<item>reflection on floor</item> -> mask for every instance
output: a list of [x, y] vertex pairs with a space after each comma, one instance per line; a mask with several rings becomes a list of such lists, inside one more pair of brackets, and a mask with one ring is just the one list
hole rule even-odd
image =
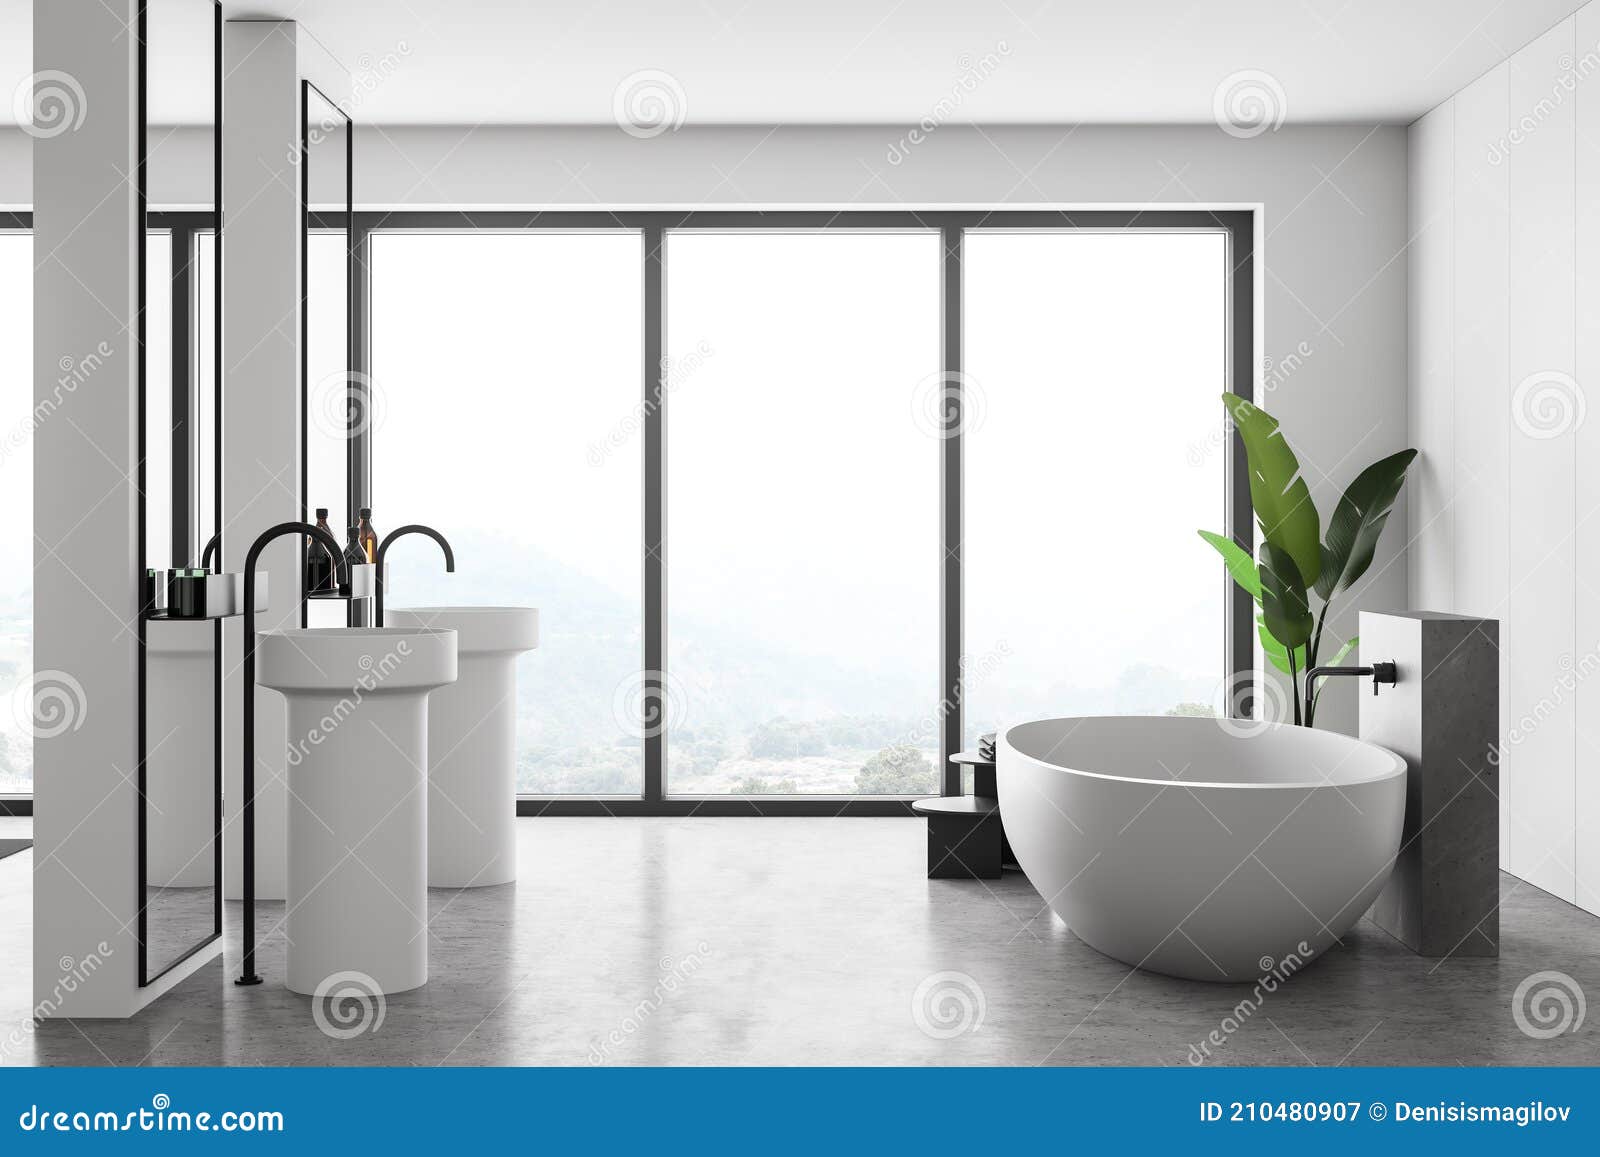
[[[1214, 1031], [1224, 1043], [1208, 1045], [1212, 1064], [1600, 1064], [1600, 1017], [1554, 1039], [1536, 1039], [1519, 1028], [1512, 995], [1530, 973], [1555, 969], [1600, 996], [1600, 920], [1505, 876], [1502, 958], [1425, 961], [1365, 922], [1328, 956], [1249, 1009], [1252, 987], [1207, 985], [1136, 973], [1085, 946], [1052, 918], [1021, 874], [990, 882], [927, 881], [923, 825], [900, 819], [519, 820], [521, 881], [501, 888], [430, 892], [432, 982], [421, 990], [388, 998], [382, 1016], [341, 1022], [338, 1009], [284, 990], [282, 935], [269, 937], [262, 954], [263, 988], [236, 988], [237, 945], [131, 1022], [47, 1022], [7, 1049], [6, 1042], [28, 1014], [28, 923], [32, 850], [0, 866], [0, 1064], [925, 1064], [1188, 1065]], [[274, 928], [283, 908], [263, 905], [262, 928]]]

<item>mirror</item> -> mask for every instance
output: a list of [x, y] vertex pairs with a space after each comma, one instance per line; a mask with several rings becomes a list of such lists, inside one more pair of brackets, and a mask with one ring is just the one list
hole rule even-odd
[[[142, 490], [140, 530], [146, 567], [154, 570], [215, 565], [206, 547], [220, 532], [220, 480], [219, 220], [221, 7], [215, 0], [148, 0], [138, 30], [146, 118], [137, 173], [144, 213], [140, 383]], [[140, 885], [145, 899], [139, 915], [140, 984], [147, 984], [221, 934], [221, 619], [170, 619], [157, 611], [140, 622]]]
[[[352, 493], [350, 446], [352, 391], [358, 387], [351, 374], [350, 321], [352, 179], [351, 174], [352, 135], [350, 118], [310, 81], [302, 81], [304, 124], [301, 146], [302, 242], [302, 521], [316, 521], [316, 510], [326, 507], [328, 527], [338, 541], [345, 543], [349, 527], [356, 525], [359, 498]], [[364, 602], [303, 601], [302, 624], [315, 627], [363, 624]]]

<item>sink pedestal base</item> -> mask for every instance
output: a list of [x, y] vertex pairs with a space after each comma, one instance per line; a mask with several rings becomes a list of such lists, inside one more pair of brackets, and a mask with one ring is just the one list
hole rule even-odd
[[421, 986], [428, 980], [426, 846], [427, 830], [427, 693], [372, 693], [351, 709], [352, 695], [289, 695], [287, 910], [287, 988], [298, 993], [316, 994], [320, 985], [342, 972], [362, 975], [344, 978], [375, 993], [394, 993]]
[[430, 701], [428, 840], [428, 882], [432, 887], [461, 888], [506, 884], [516, 880], [515, 816], [516, 812], [515, 757], [516, 655], [504, 653], [474, 654], [463, 650], [459, 657], [458, 682], [433, 694]]
[[428, 884], [440, 888], [466, 888], [508, 884], [516, 879], [515, 813], [516, 809], [517, 667], [519, 655], [538, 646], [539, 616], [535, 607], [449, 607], [387, 608], [384, 619], [389, 626], [452, 630], [458, 637], [458, 680], [435, 691], [429, 699]]

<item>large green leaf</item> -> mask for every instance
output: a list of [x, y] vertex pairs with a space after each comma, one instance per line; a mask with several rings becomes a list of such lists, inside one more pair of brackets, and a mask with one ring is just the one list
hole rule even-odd
[[1261, 599], [1261, 581], [1257, 565], [1246, 550], [1229, 538], [1204, 530], [1196, 532], [1220, 554], [1230, 577], [1258, 603]]
[[1309, 605], [1305, 583], [1290, 554], [1269, 541], [1262, 545], [1260, 567], [1262, 586], [1262, 612], [1268, 631], [1287, 648], [1299, 648], [1311, 638], [1315, 624]]
[[1377, 543], [1405, 479], [1406, 471], [1418, 452], [1414, 449], [1408, 449], [1382, 459], [1368, 467], [1346, 489], [1328, 525], [1327, 539], [1322, 552], [1322, 567], [1314, 589], [1325, 601], [1337, 592], [1347, 589], [1363, 575], [1371, 564]]
[[1244, 442], [1248, 458], [1251, 499], [1264, 539], [1290, 555], [1303, 581], [1308, 584], [1316, 582], [1322, 570], [1320, 520], [1297, 461], [1275, 418], [1238, 395], [1226, 393], [1221, 397]]
[[[1287, 648], [1272, 635], [1266, 626], [1264, 616], [1257, 614], [1258, 634], [1265, 656], [1283, 674], [1290, 674], [1290, 667]], [[1306, 655], [1306, 648], [1303, 644], [1295, 649], [1295, 669], [1301, 671], [1307, 670]]]

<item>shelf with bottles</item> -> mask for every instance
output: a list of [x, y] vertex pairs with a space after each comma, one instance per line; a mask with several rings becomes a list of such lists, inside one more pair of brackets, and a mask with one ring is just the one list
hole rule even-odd
[[[149, 622], [191, 622], [234, 617], [242, 613], [244, 598], [244, 575], [240, 573], [211, 573], [203, 568], [179, 568], [169, 569], [147, 568], [144, 576], [140, 618]], [[257, 611], [267, 609], [268, 572], [257, 570], [255, 584], [255, 607]]]
[[375, 593], [376, 565], [369, 563], [349, 565], [350, 584], [348, 590], [342, 590], [336, 586], [332, 589], [316, 590], [310, 589], [309, 584], [305, 596], [308, 600], [327, 601], [362, 599], [372, 598]]
[[[347, 528], [344, 549], [336, 555], [319, 536], [307, 537], [303, 588], [307, 600], [351, 600], [372, 598], [375, 593], [374, 563], [378, 542], [370, 520], [371, 508], [361, 508], [358, 524]], [[328, 508], [318, 507], [315, 512], [315, 526], [336, 542], [337, 538], [328, 522]], [[338, 583], [338, 571], [343, 566], [349, 578], [347, 585]]]

